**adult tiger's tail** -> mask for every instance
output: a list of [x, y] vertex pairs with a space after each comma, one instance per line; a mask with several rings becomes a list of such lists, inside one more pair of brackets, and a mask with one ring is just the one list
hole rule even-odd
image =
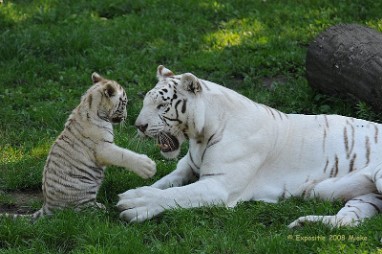
[[2, 213], [0, 214], [0, 218], [3, 217], [15, 219], [20, 218], [30, 218], [32, 222], [36, 220], [45, 215], [43, 208], [41, 208], [41, 209], [32, 214], [16, 214]]

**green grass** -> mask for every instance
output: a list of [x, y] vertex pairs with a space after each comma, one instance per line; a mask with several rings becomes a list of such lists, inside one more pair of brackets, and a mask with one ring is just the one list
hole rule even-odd
[[[197, 0], [131, 0], [61, 1], [57, 0], [5, 1], [0, 10], [0, 204], [12, 206], [17, 202], [9, 193], [40, 190], [42, 169], [50, 146], [61, 130], [70, 112], [78, 103], [81, 95], [91, 83], [90, 75], [94, 71], [118, 81], [126, 88], [129, 99], [129, 119], [124, 127], [116, 128], [116, 143], [142, 153], [146, 153], [158, 163], [158, 173], [153, 180], [144, 180], [115, 166], [108, 169], [98, 199], [107, 205], [107, 211], [88, 211], [78, 214], [68, 211], [60, 212], [51, 218], [38, 220], [34, 225], [24, 220], [0, 220], [0, 253], [340, 253], [381, 253], [382, 217], [377, 216], [356, 228], [330, 229], [316, 223], [296, 230], [290, 230], [285, 226], [301, 215], [314, 214], [335, 214], [343, 204], [318, 201], [284, 200], [277, 204], [268, 204], [261, 202], [245, 202], [232, 209], [218, 207], [168, 211], [157, 218], [140, 224], [127, 224], [118, 219], [118, 212], [114, 207], [119, 193], [131, 188], [150, 184], [173, 169], [177, 162], [163, 160], [153, 142], [136, 138], [133, 124], [141, 106], [142, 95], [155, 84], [156, 65], [163, 64], [177, 73], [192, 72], [200, 77], [220, 83], [238, 91], [255, 100], [286, 112], [313, 114], [324, 113], [348, 115], [378, 121], [382, 120], [381, 114], [373, 111], [365, 104], [318, 94], [309, 87], [305, 78], [305, 55], [307, 47], [317, 34], [332, 25], [340, 23], [360, 23], [382, 31], [382, 2], [369, 0], [309, 1], [275, 0], [259, 1], [229, 0], [219, 1]], [[42, 203], [29, 203], [30, 209], [37, 209]], [[265, 88], [264, 83], [275, 81], [272, 89]], [[353, 242], [352, 236], [360, 238]]]

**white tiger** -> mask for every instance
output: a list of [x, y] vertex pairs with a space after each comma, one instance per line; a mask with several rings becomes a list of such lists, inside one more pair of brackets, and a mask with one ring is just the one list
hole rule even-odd
[[186, 155], [179, 161], [175, 170], [150, 186], [129, 190], [121, 194], [117, 206], [121, 211], [121, 218], [128, 221], [137, 222], [152, 218], [167, 209], [179, 207], [187, 208], [222, 204], [231, 208], [241, 201], [258, 200], [276, 203], [279, 199], [293, 196], [316, 197], [329, 200], [340, 199], [347, 202], [337, 215], [329, 216], [311, 216], [301, 217], [288, 226], [293, 227], [308, 221], [320, 221], [331, 226], [353, 226], [378, 213], [382, 208], [382, 179], [382, 125], [358, 119], [336, 115], [315, 115], [285, 114], [275, 109], [256, 103], [232, 90], [206, 80], [199, 79], [190, 73], [175, 75], [163, 66], [159, 66], [157, 71], [158, 83], [145, 97], [141, 111], [136, 121], [136, 125], [142, 135], [157, 138], [164, 156], [172, 158], [178, 155], [181, 143], [189, 138], [189, 149]]
[[105, 208], [102, 204], [96, 202], [97, 193], [104, 177], [105, 165], [113, 165], [127, 168], [144, 178], [152, 177], [156, 171], [155, 163], [145, 155], [138, 154], [115, 145], [112, 124], [123, 122], [127, 115], [126, 109], [127, 99], [125, 91], [117, 82], [103, 78], [98, 73], [92, 73], [93, 84], [82, 97], [80, 104], [73, 110], [66, 123], [64, 129], [52, 146], [43, 171], [42, 186], [44, 201], [43, 207], [32, 215], [13, 215], [13, 217], [24, 216], [31, 216], [33, 220], [45, 215], [51, 215], [55, 210], [69, 207], [79, 210], [88, 207], [94, 207]]

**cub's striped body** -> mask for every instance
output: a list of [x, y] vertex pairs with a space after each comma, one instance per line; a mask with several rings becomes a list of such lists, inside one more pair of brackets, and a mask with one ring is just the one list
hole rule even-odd
[[175, 75], [169, 70], [160, 65], [157, 72], [159, 82], [146, 96], [136, 124], [141, 134], [158, 139], [162, 154], [167, 157], [176, 157], [179, 153], [180, 145], [185, 139], [189, 139], [189, 151], [179, 162], [175, 170], [149, 187], [144, 187], [128, 191], [120, 195], [118, 206], [122, 211], [121, 217], [129, 221], [141, 221], [152, 217], [167, 209], [175, 207], [195, 207], [213, 204], [222, 204], [232, 207], [241, 201], [258, 200], [269, 202], [276, 202], [281, 198], [287, 198], [292, 196], [317, 197], [328, 200], [339, 199], [347, 201], [346, 206], [335, 216], [310, 216], [300, 218], [289, 226], [294, 227], [306, 221], [322, 221], [330, 226], [356, 225], [364, 219], [372, 216], [382, 210], [382, 125], [358, 119], [335, 115], [313, 115], [285, 114], [277, 110], [255, 102], [229, 89], [208, 81], [199, 79], [190, 73]]
[[[101, 204], [96, 202], [97, 193], [104, 177], [105, 165], [114, 165], [127, 168], [144, 178], [153, 176], [156, 170], [155, 163], [146, 156], [115, 146], [112, 124], [123, 122], [127, 116], [126, 109], [127, 99], [125, 91], [117, 82], [105, 79], [96, 73], [92, 73], [93, 84], [83, 96], [79, 105], [74, 109], [66, 122], [65, 127], [52, 146], [43, 171], [42, 186], [44, 201], [43, 207], [31, 216], [34, 220], [44, 215], [50, 215], [56, 210], [70, 207], [78, 210], [88, 207], [105, 207]], [[26, 215], [13, 215], [17, 217]]]

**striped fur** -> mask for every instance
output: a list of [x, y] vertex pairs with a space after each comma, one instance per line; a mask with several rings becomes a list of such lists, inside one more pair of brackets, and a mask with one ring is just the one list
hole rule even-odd
[[114, 144], [113, 124], [123, 122], [127, 115], [126, 109], [127, 99], [125, 91], [117, 82], [105, 79], [96, 73], [92, 73], [93, 84], [83, 96], [80, 103], [71, 113], [62, 132], [51, 147], [43, 172], [42, 187], [44, 198], [43, 207], [32, 215], [28, 215], [35, 219], [45, 215], [51, 215], [55, 210], [69, 207], [78, 210], [88, 207], [104, 208], [102, 204], [96, 202], [97, 193], [104, 177], [105, 165], [114, 165], [127, 168], [144, 178], [152, 177], [156, 172], [155, 163], [146, 156], [119, 147]]
[[221, 204], [231, 207], [241, 201], [258, 200], [273, 202], [293, 196], [316, 197], [327, 200], [341, 199], [347, 203], [335, 216], [309, 216], [300, 218], [291, 224], [290, 228], [308, 222], [320, 221], [331, 226], [353, 226], [382, 211], [382, 125], [354, 118], [335, 115], [312, 115], [286, 114], [264, 105], [256, 103], [234, 91], [209, 81], [200, 79], [189, 73], [175, 75], [163, 66], [159, 66], [157, 70], [158, 83], [146, 96], [136, 123], [141, 135], [157, 138], [162, 155], [170, 158], [178, 156], [183, 141], [189, 138], [189, 148], [187, 154], [179, 161], [175, 170], [149, 187], [144, 187], [122, 193], [117, 205], [121, 211], [121, 218], [130, 221], [143, 221], [174, 207], [190, 208], [214, 204]]

